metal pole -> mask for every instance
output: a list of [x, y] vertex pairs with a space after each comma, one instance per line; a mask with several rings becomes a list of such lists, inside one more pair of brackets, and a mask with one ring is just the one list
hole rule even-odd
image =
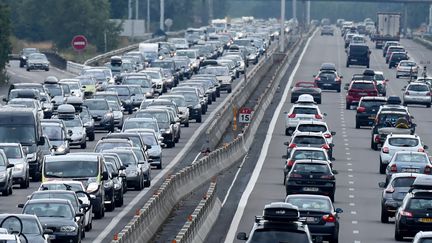
[[160, 0], [160, 29], [163, 30], [164, 30], [164, 1], [166, 0]]
[[147, 24], [146, 32], [149, 33], [150, 33], [150, 0], [147, 0], [147, 21], [146, 26]]
[[281, 24], [280, 37], [280, 43], [279, 50], [282, 54], [284, 52], [285, 42], [285, 0], [281, 0], [281, 20], [280, 26]]
[[135, 19], [138, 20], [139, 18], [138, 19], [139, 11], [139, 0], [135, 0]]
[[214, 18], [213, 15], [214, 17], [213, 12], [213, 0], [208, 0], [209, 14], [209, 24], [210, 24], [212, 19]]
[[128, 0], [128, 19], [132, 19], [132, 0]]
[[292, 15], [294, 20], [297, 20], [297, 0], [292, 0]]
[[403, 32], [405, 37], [406, 37], [408, 24], [408, 10], [407, 5], [408, 4], [404, 3], [404, 32]]
[[310, 23], [310, 15], [311, 1], [307, 0], [309, 1], [306, 1], [306, 27], [307, 29]]

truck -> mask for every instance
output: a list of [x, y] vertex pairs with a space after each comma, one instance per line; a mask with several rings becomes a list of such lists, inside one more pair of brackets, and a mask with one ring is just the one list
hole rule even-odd
[[144, 57], [145, 63], [148, 64], [155, 60], [159, 57], [159, 43], [146, 43], [144, 42], [139, 44], [139, 51]]
[[380, 12], [382, 13], [377, 13], [377, 25], [376, 32], [371, 40], [375, 41], [375, 46], [377, 49], [381, 49], [386, 41], [399, 41], [400, 39], [400, 22], [401, 14], [399, 13], [384, 13]]

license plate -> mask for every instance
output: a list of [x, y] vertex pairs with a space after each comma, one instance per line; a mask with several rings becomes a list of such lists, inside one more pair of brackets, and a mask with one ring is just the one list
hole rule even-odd
[[402, 172], [418, 172], [418, 169], [409, 168], [406, 168], [402, 169]]
[[432, 223], [432, 218], [420, 218], [419, 221], [425, 223]]
[[375, 116], [369, 116], [368, 119], [375, 119]]
[[322, 84], [325, 86], [331, 86], [331, 84]]
[[351, 59], [351, 61], [357, 61], [357, 59]]
[[50, 234], [49, 237], [49, 239], [56, 239], [56, 235], [54, 235]]
[[317, 192], [319, 189], [315, 187], [305, 187], [304, 186], [303, 191], [313, 192]]
[[358, 95], [368, 95], [368, 93], [358, 93]]
[[308, 223], [312, 223], [316, 222], [315, 219], [315, 217], [302, 217], [298, 220], [300, 221]]

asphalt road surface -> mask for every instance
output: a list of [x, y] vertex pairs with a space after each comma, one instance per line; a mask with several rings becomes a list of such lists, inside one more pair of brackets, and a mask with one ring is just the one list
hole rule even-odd
[[[181, 127], [181, 138], [174, 148], [163, 149], [163, 170], [152, 169], [152, 186], [141, 191], [129, 190], [124, 196], [124, 206], [115, 209], [113, 212], [106, 212], [104, 218], [99, 220], [95, 220], [93, 224], [93, 228], [90, 232], [86, 232], [86, 237], [82, 242], [108, 242], [112, 240], [114, 234], [120, 231], [130, 220], [134, 215], [136, 210], [141, 208], [151, 196], [153, 191], [156, 190], [163, 181], [167, 174], [173, 173], [186, 166], [191, 164], [199, 155], [201, 147], [200, 143], [205, 141], [204, 137], [197, 136], [199, 132], [205, 128], [210, 122], [209, 116], [214, 116], [216, 109], [228, 95], [224, 90], [219, 98], [209, 106], [207, 113], [203, 117], [203, 123], [199, 123], [191, 122], [189, 128]], [[52, 75], [61, 78], [73, 77], [74, 75], [59, 69], [51, 68], [49, 72], [41, 71], [34, 71], [28, 72], [23, 68], [19, 68], [19, 61], [11, 61], [7, 71], [10, 77], [10, 83], [27, 82], [34, 82], [41, 83], [48, 76]], [[28, 196], [39, 187], [40, 183], [31, 182], [29, 189], [21, 189], [14, 187], [13, 195], [6, 197], [0, 197], [0, 213], [20, 213], [21, 209], [17, 208], [17, 204], [26, 202]], [[91, 142], [87, 140], [87, 148], [83, 150], [78, 147], [71, 149], [71, 152], [88, 151], [92, 151], [97, 142], [106, 134], [106, 131], [97, 131], [95, 141]], [[8, 86], [6, 85], [0, 89], [0, 96], [7, 95]], [[239, 81], [243, 79], [243, 75], [233, 83], [233, 89], [238, 85]], [[186, 154], [186, 157], [181, 161], [178, 160], [181, 154]], [[250, 65], [247, 71], [250, 72], [254, 65]], [[192, 146], [194, 141], [198, 141], [196, 145]]]
[[[332, 131], [336, 131], [333, 166], [339, 173], [336, 177], [337, 190], [336, 188], [335, 206], [345, 210], [341, 215], [340, 224], [339, 242], [352, 242], [356, 243], [365, 242], [394, 242], [394, 223], [391, 218], [390, 223], [384, 224], [380, 223], [381, 197], [381, 190], [378, 186], [378, 182], [384, 181], [385, 177], [379, 174], [379, 151], [374, 151], [370, 149], [371, 128], [355, 129], [355, 110], [345, 110], [345, 97], [346, 91], [342, 90], [341, 94], [334, 91], [323, 91], [323, 100], [320, 106], [321, 111], [327, 113], [326, 121]], [[208, 238], [209, 242], [242, 242], [235, 239], [237, 232], [249, 232], [254, 222], [254, 215], [261, 215], [265, 204], [278, 201], [284, 201], [285, 195], [285, 189], [283, 185], [283, 167], [285, 160], [281, 158], [286, 152], [286, 146], [282, 144], [289, 139], [285, 134], [284, 113], [293, 105], [289, 103], [290, 95], [285, 88], [281, 102], [275, 98], [274, 104], [268, 112], [268, 124], [263, 124], [258, 133], [265, 135], [255, 141], [264, 144], [257, 149], [251, 149], [248, 157], [255, 158], [253, 171], [240, 171], [237, 185], [233, 186], [234, 195], [229, 197], [226, 205], [232, 209], [226, 208], [222, 209], [223, 217], [218, 219], [216, 228]], [[298, 69], [294, 68], [293, 72], [287, 74], [286, 83], [292, 79], [291, 85], [297, 81], [313, 81], [312, 75], [317, 74], [320, 66], [323, 62], [331, 62], [335, 63], [339, 73], [345, 77], [343, 83], [349, 82], [353, 74], [362, 73], [365, 67], [355, 66], [345, 67], [346, 57], [343, 46], [343, 39], [337, 34], [333, 36], [320, 36], [319, 32], [311, 40], [304, 54], [299, 61]], [[375, 49], [373, 43], [369, 42], [372, 52], [370, 68], [379, 71], [383, 71], [386, 78], [390, 80], [386, 95], [403, 95], [401, 90], [407, 83], [407, 79], [396, 79], [395, 68], [389, 70], [382, 55], [382, 50]], [[410, 105], [409, 109], [417, 126], [416, 131], [426, 145], [432, 145], [432, 132], [430, 128], [432, 115], [429, 107]], [[402, 40], [402, 44], [406, 47], [411, 58], [418, 62], [430, 63], [431, 51], [410, 40]], [[231, 225], [225, 220], [232, 219]]]

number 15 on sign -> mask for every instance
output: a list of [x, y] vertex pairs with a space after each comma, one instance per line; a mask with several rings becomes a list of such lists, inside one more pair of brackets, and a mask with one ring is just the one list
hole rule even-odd
[[251, 118], [251, 114], [247, 114], [243, 113], [244, 114], [239, 114], [239, 122], [242, 123], [250, 123]]

